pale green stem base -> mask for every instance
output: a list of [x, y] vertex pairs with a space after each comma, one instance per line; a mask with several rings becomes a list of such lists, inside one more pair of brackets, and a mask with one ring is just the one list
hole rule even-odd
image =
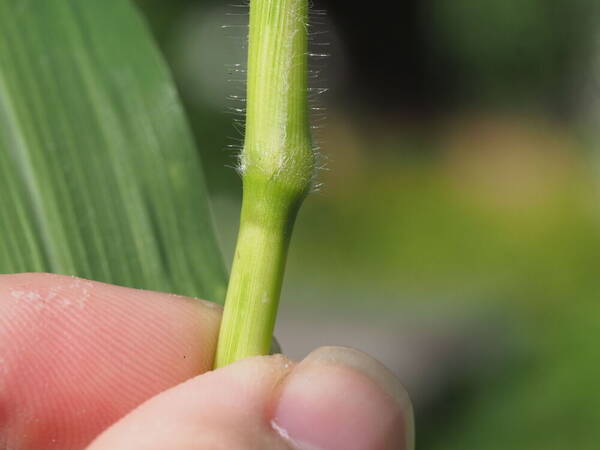
[[215, 364], [216, 369], [244, 357], [269, 354], [270, 349], [290, 237], [299, 202], [291, 200], [286, 193], [267, 185], [247, 184], [244, 195], [237, 246], [235, 252], [231, 278], [229, 284]]

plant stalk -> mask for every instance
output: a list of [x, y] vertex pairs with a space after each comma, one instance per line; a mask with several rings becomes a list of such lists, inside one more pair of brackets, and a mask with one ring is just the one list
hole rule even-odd
[[244, 357], [268, 354], [270, 350], [290, 237], [297, 212], [311, 185], [314, 167], [314, 158], [310, 135], [307, 94], [307, 0], [251, 0], [250, 5], [246, 132], [244, 146], [240, 159], [240, 171], [242, 175], [243, 195], [239, 234], [228, 288], [216, 355], [215, 368], [221, 367]]

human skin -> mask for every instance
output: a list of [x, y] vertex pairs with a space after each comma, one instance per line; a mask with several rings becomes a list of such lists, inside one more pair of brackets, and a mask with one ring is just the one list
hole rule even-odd
[[355, 350], [338, 347], [322, 347], [297, 364], [281, 355], [248, 358], [211, 372], [221, 314], [220, 308], [208, 302], [161, 293], [131, 289], [66, 276], [46, 274], [0, 275], [0, 449], [13, 450], [93, 450], [224, 449], [379, 450], [412, 448], [412, 412], [408, 398], [396, 378], [374, 359]]

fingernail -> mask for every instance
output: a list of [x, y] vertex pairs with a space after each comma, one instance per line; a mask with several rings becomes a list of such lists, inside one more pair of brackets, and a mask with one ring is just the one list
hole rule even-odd
[[292, 446], [299, 450], [368, 450], [373, 449], [414, 450], [414, 423], [412, 409], [408, 396], [396, 377], [378, 361], [359, 351], [342, 347], [323, 347], [311, 353], [290, 373], [283, 386], [271, 422], [273, 429]]

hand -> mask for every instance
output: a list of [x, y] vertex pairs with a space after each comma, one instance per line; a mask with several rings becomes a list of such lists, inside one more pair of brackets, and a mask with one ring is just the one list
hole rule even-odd
[[0, 449], [21, 450], [81, 449], [92, 442], [88, 450], [171, 450], [188, 449], [217, 450], [260, 449], [379, 450], [412, 448], [412, 410], [406, 394], [392, 374], [369, 356], [354, 350], [337, 347], [321, 347], [297, 364], [280, 355], [248, 358], [216, 371], [210, 372], [222, 310], [208, 302], [160, 293], [130, 289], [64, 276], [44, 274], [0, 275]]

